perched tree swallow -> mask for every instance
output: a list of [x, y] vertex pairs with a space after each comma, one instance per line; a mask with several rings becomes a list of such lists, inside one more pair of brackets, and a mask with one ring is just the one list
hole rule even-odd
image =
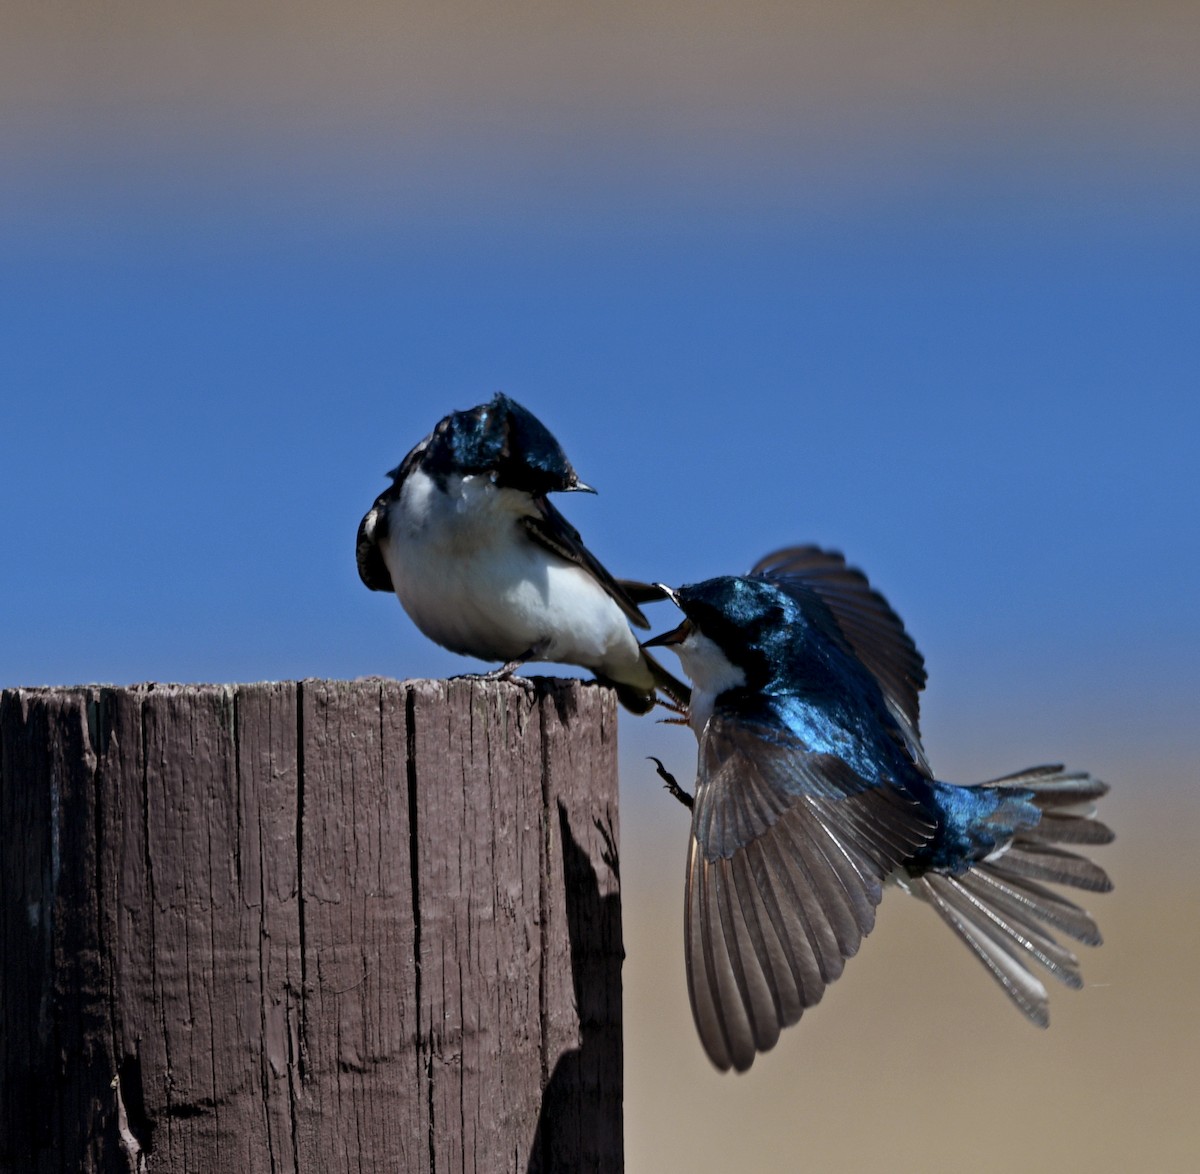
[[620, 702], [638, 714], [653, 708], [659, 687], [676, 703], [687, 702], [688, 689], [641, 649], [629, 626], [650, 627], [638, 604], [665, 597], [661, 589], [647, 584], [615, 580], [584, 546], [578, 533], [546, 498], [550, 492], [594, 491], [580, 480], [557, 441], [538, 419], [506, 395], [497, 394], [490, 403], [448, 415], [388, 474], [394, 479], [362, 520], [357, 533], [357, 561], [360, 578], [371, 590], [394, 591], [409, 616], [428, 638], [457, 653], [504, 664], [496, 675], [508, 675], [526, 661], [541, 660], [582, 665], [615, 689]]
[[717, 1068], [744, 1071], [819, 999], [872, 928], [884, 884], [891, 880], [932, 906], [974, 953], [1021, 1011], [1036, 1025], [1048, 1025], [1047, 996], [1034, 962], [1069, 987], [1081, 987], [1078, 959], [1051, 936], [1053, 930], [1093, 946], [1101, 936], [1090, 914], [1043, 885], [1049, 882], [1100, 892], [1112, 885], [1097, 865], [1058, 844], [1107, 844], [1113, 833], [1094, 818], [1093, 801], [1106, 792], [1106, 784], [1059, 766], [1041, 766], [970, 787], [936, 781], [920, 744], [917, 698], [926, 681], [923, 658], [886, 601], [837, 553], [799, 546], [766, 556], [744, 577], [719, 577], [668, 592], [687, 617], [679, 627], [645, 643], [674, 648], [693, 684], [689, 720], [700, 742], [694, 802], [658, 765], [670, 788], [693, 809], [685, 897], [686, 968], [692, 1011], [704, 1048]]

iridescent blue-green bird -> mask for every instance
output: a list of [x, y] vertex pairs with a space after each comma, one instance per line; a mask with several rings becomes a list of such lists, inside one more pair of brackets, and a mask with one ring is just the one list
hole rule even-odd
[[638, 604], [662, 598], [661, 590], [636, 581], [615, 579], [583, 543], [579, 533], [547, 499], [552, 492], [595, 492], [580, 480], [560, 445], [540, 420], [510, 397], [498, 392], [490, 402], [446, 415], [389, 475], [393, 483], [378, 497], [357, 528], [356, 553], [360, 578], [370, 589], [394, 593], [419, 629], [432, 640], [456, 653], [504, 663], [495, 675], [505, 677], [525, 662], [541, 660], [582, 665], [615, 690], [620, 702], [637, 714], [654, 707], [659, 689], [679, 704], [687, 701], [687, 689], [640, 647], [630, 627], [650, 628]]
[[1093, 946], [1102, 939], [1089, 913], [1045, 886], [1049, 882], [1100, 892], [1112, 888], [1105, 871], [1065, 846], [1107, 844], [1114, 835], [1094, 817], [1094, 802], [1108, 786], [1084, 773], [1044, 765], [969, 787], [935, 780], [920, 741], [918, 696], [926, 681], [923, 658], [888, 603], [837, 553], [799, 546], [767, 555], [745, 576], [725, 576], [666, 591], [687, 617], [677, 628], [645, 643], [674, 649], [692, 683], [689, 722], [700, 741], [695, 801], [662, 772], [677, 795], [693, 809], [685, 895], [685, 955], [690, 1001], [702, 1044], [717, 1068], [744, 1071], [820, 998], [872, 928], [885, 884], [892, 882], [934, 907], [1033, 1024], [1048, 1025], [1047, 993], [1036, 971], [1042, 969], [1071, 988], [1082, 987], [1078, 958], [1055, 939], [1055, 932]]

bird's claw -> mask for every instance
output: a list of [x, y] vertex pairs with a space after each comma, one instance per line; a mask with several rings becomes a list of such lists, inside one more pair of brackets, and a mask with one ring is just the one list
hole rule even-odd
[[480, 679], [491, 681], [509, 680], [517, 670], [531, 661], [539, 659], [549, 645], [549, 640], [541, 640], [517, 657], [509, 661], [499, 668], [480, 675]]
[[657, 773], [664, 781], [665, 789], [688, 809], [692, 808], [694, 804], [694, 798], [680, 786], [674, 776], [668, 771], [660, 760], [653, 756], [648, 756], [648, 760], [653, 761], [656, 765]]
[[485, 681], [505, 681], [510, 679], [516, 671], [524, 662], [520, 660], [516, 660], [508, 663], [499, 668], [484, 673], [478, 674], [478, 679]]
[[[686, 716], [689, 711], [688, 706], [684, 705], [673, 698], [665, 697], [661, 694], [656, 696], [655, 701], [656, 705], [668, 710], [673, 713], [681, 716], [684, 720], [682, 724], [686, 724]], [[673, 719], [663, 719], [669, 723]]]

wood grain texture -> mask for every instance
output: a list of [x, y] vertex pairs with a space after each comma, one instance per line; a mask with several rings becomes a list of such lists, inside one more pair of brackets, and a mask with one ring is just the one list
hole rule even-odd
[[543, 857], [549, 870], [544, 890], [548, 897], [544, 933], [543, 1054], [546, 1075], [536, 1151], [529, 1169], [607, 1171], [623, 1168], [622, 1089], [609, 1075], [623, 1070], [620, 970], [623, 958], [620, 906], [617, 807], [595, 780], [616, 774], [616, 715], [607, 695], [595, 689], [550, 695], [542, 706], [545, 779], [560, 781], [545, 791], [548, 845]]
[[620, 913], [617, 853], [616, 716], [611, 693], [579, 682], [371, 681], [6, 691], [0, 703], [0, 1169], [27, 1171], [440, 1171], [621, 1169]]

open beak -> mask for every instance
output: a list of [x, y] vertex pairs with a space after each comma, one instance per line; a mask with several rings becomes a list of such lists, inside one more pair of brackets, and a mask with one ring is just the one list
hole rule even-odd
[[664, 647], [678, 645], [687, 640], [694, 630], [694, 625], [690, 619], [685, 619], [679, 626], [660, 635], [642, 642], [641, 648]]

